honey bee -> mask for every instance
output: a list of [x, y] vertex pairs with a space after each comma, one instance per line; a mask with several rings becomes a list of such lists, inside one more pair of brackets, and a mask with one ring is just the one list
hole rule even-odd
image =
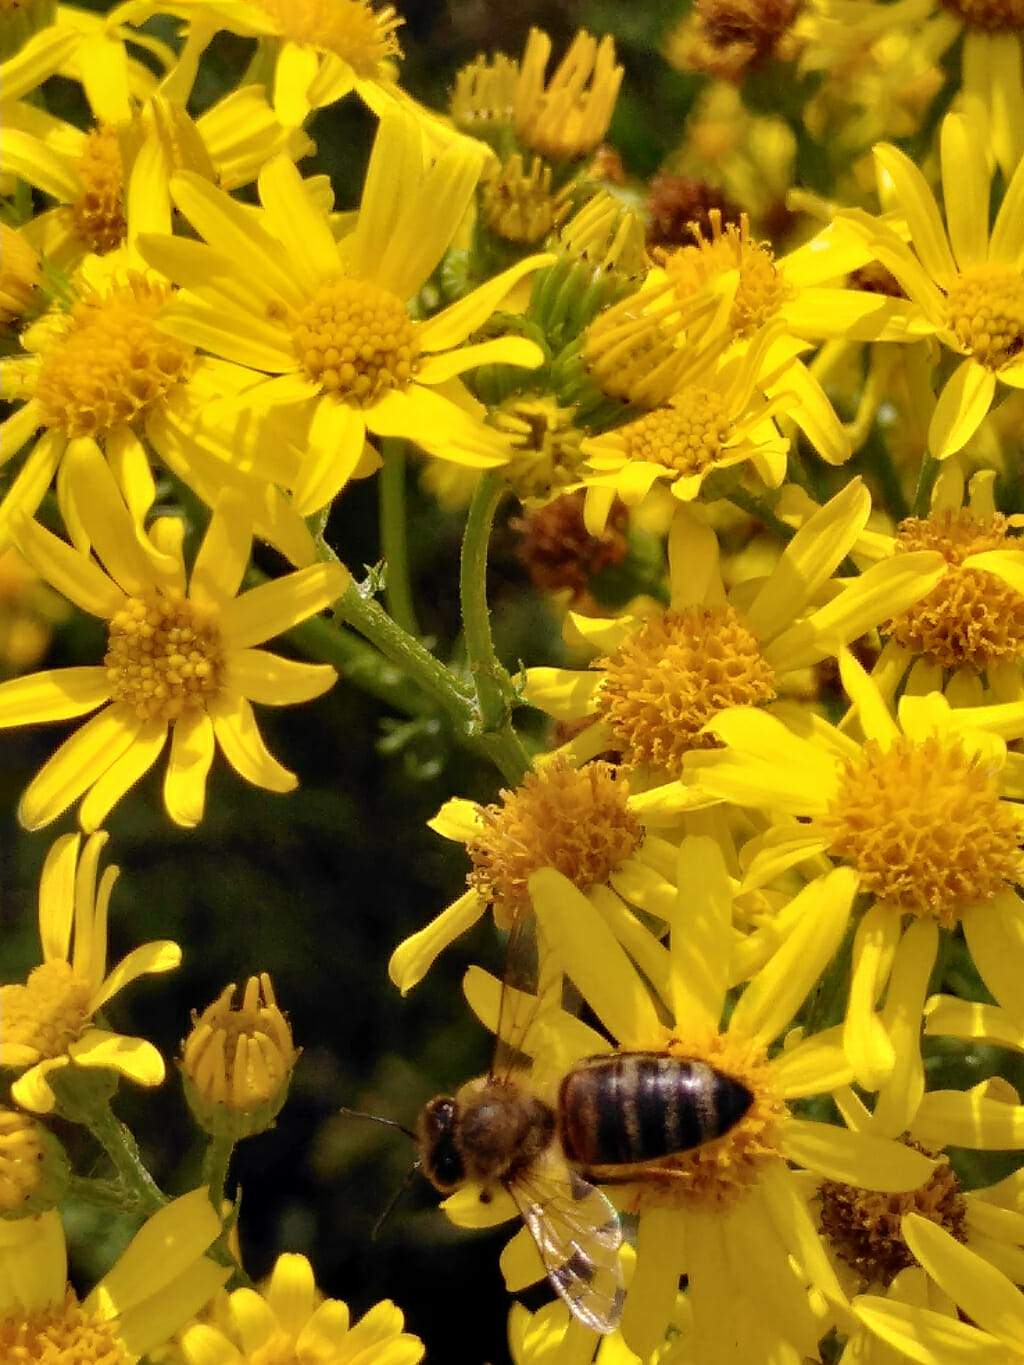
[[[747, 1112], [753, 1097], [745, 1085], [700, 1061], [654, 1052], [610, 1052], [582, 1059], [562, 1079], [553, 1105], [534, 1093], [526, 1070], [497, 1070], [463, 1084], [454, 1096], [436, 1096], [421, 1111], [417, 1130], [421, 1168], [440, 1193], [451, 1194], [469, 1181], [481, 1184], [484, 1198], [498, 1186], [507, 1189], [533, 1237], [551, 1284], [581, 1323], [604, 1334], [613, 1331], [621, 1318], [624, 1291], [619, 1254], [623, 1234], [616, 1209], [592, 1181], [614, 1182], [655, 1177], [660, 1161], [726, 1134]], [[506, 975], [500, 1008], [504, 1011], [509, 979]]]

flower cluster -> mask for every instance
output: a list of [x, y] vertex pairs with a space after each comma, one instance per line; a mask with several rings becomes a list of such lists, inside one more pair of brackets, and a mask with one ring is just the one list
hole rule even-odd
[[[284, 797], [301, 781], [265, 743], [256, 709], [320, 703], [270, 735], [302, 772], [322, 752], [334, 786], [272, 804], [298, 887], [290, 907], [245, 906], [246, 928], [317, 992], [345, 996], [307, 923], [299, 818], [325, 825], [371, 796], [343, 708], [359, 688], [388, 710], [374, 759], [403, 758], [409, 781], [445, 782], [455, 749], [478, 764], [429, 821], [466, 873], [447, 909], [388, 907], [389, 981], [404, 997], [491, 924], [506, 944], [504, 979], [474, 963], [447, 1011], [494, 1034], [492, 1069], [422, 1109], [418, 1160], [462, 1228], [523, 1218], [500, 1260], [510, 1293], [546, 1279], [557, 1301], [508, 1322], [515, 1365], [969, 1362], [1024, 1359], [1024, 1080], [1024, 548], [1024, 108], [1022, 0], [697, 0], [669, 31], [642, 3], [616, 36], [581, 29], [562, 48], [533, 27], [520, 54], [489, 52], [452, 73], [446, 109], [420, 102], [413, 35], [398, 7], [369, 0], [125, 0], [102, 13], [24, 0], [0, 8], [0, 730], [20, 754], [5, 782], [19, 851], [61, 819], [38, 878], [39, 962], [17, 934], [0, 985], [0, 1357], [23, 1361], [416, 1365], [425, 1350], [389, 1297], [352, 1322], [346, 1303], [320, 1293], [306, 1255], [285, 1250], [261, 1288], [245, 1272], [246, 1216], [231, 1156], [276, 1124], [303, 1056], [269, 971], [244, 961], [187, 1030], [176, 1064], [203, 1161], [167, 1151], [155, 1162], [114, 1110], [122, 1080], [153, 1094], [169, 1070], [121, 991], [184, 960], [170, 938], [138, 943], [108, 967], [115, 868], [101, 857], [166, 816], [191, 874], [199, 837], [230, 842], [252, 788]], [[664, 126], [642, 128], [614, 40], [649, 31]], [[83, 1218], [119, 1218], [121, 1255], [69, 1272]], [[345, 910], [378, 952], [385, 896], [349, 886]], [[418, 580], [452, 570], [442, 542], [457, 523], [462, 549], [451, 594]], [[365, 507], [373, 485], [380, 517], [367, 571]], [[422, 847], [394, 817], [388, 848]], [[441, 876], [402, 866], [410, 891]], [[136, 905], [146, 924], [170, 907]]]

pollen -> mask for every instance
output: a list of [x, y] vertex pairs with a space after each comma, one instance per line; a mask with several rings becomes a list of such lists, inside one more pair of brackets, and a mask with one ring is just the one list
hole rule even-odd
[[89, 1006], [90, 992], [88, 983], [76, 975], [67, 961], [54, 959], [37, 966], [29, 975], [25, 983], [0, 986], [0, 1004], [5, 1042], [34, 1049], [42, 1060], [66, 1055], [69, 1044], [78, 1037], [90, 1014]]
[[127, 227], [124, 208], [124, 170], [121, 150], [116, 131], [112, 127], [100, 126], [90, 131], [77, 166], [78, 177], [82, 185], [82, 193], [71, 209], [76, 235], [94, 252], [101, 255], [111, 251], [124, 241]]
[[900, 736], [886, 749], [873, 739], [865, 742], [860, 759], [846, 762], [837, 795], [822, 823], [830, 839], [829, 851], [857, 867], [863, 888], [908, 914], [933, 916], [943, 927], [954, 928], [962, 911], [972, 904], [989, 900], [1022, 873], [1018, 826], [1009, 806], [1000, 799], [996, 778], [958, 740], [932, 735], [920, 741]]
[[9, 1213], [21, 1214], [26, 1212], [25, 1206], [42, 1186], [45, 1176], [45, 1150], [40, 1125], [34, 1120], [7, 1107], [0, 1107], [0, 1217]]
[[137, 1357], [129, 1355], [117, 1334], [115, 1322], [96, 1313], [86, 1312], [69, 1285], [63, 1303], [26, 1313], [19, 1305], [0, 1318], [0, 1358], [22, 1365], [78, 1365], [83, 1361], [98, 1365], [130, 1365]]
[[20, 231], [0, 221], [0, 325], [22, 316], [28, 308], [41, 277], [41, 267], [37, 253]]
[[910, 518], [899, 525], [896, 538], [897, 552], [910, 553], [919, 550], [939, 550], [950, 567], [930, 593], [883, 628], [898, 645], [945, 669], [968, 668], [980, 673], [997, 661], [1024, 657], [1024, 599], [1003, 580], [981, 570], [960, 567], [965, 557], [988, 550], [1016, 548], [1017, 540], [1007, 537], [1008, 521], [1002, 514], [978, 518], [967, 509], [946, 509], [925, 519]]
[[645, 619], [611, 657], [595, 660], [591, 666], [605, 671], [597, 695], [598, 712], [610, 725], [628, 767], [652, 768], [674, 779], [681, 774], [684, 755], [692, 749], [710, 747], [716, 742], [701, 730], [722, 708], [763, 703], [775, 697], [774, 673], [761, 654], [756, 638], [731, 605], [670, 610]]
[[625, 1211], [640, 1213], [649, 1208], [699, 1208], [711, 1212], [731, 1207], [758, 1180], [766, 1163], [779, 1164], [783, 1159], [778, 1145], [787, 1109], [774, 1078], [774, 1069], [761, 1048], [739, 1038], [717, 1033], [702, 1038], [673, 1037], [665, 1049], [672, 1055], [699, 1060], [744, 1085], [754, 1098], [745, 1115], [720, 1137], [647, 1166], [642, 1180], [622, 1187]]
[[1001, 263], [985, 263], [971, 268], [958, 275], [946, 295], [945, 305], [947, 326], [955, 335], [961, 349], [987, 368], [994, 371], [1017, 358], [1024, 349], [1024, 277], [1018, 269]]
[[415, 326], [398, 297], [368, 282], [343, 278], [322, 284], [311, 302], [293, 318], [293, 341], [299, 361], [306, 374], [325, 391], [366, 406], [373, 403], [386, 390], [404, 387], [413, 377], [419, 346]]
[[332, 52], [350, 64], [358, 77], [372, 78], [378, 74], [381, 61], [403, 55], [395, 33], [404, 22], [391, 4], [376, 10], [362, 0], [254, 0], [258, 7], [268, 14], [284, 37], [298, 44]]
[[821, 1188], [821, 1229], [835, 1253], [861, 1276], [863, 1289], [873, 1285], [888, 1286], [900, 1271], [917, 1263], [901, 1234], [901, 1219], [905, 1214], [914, 1212], [941, 1226], [960, 1242], [965, 1242], [967, 1207], [958, 1178], [944, 1155], [927, 1151], [917, 1143], [907, 1142], [909, 1146], [937, 1159], [938, 1163], [929, 1179], [916, 1190], [894, 1193], [874, 1191], [833, 1181], [825, 1181]]
[[142, 720], [161, 719], [169, 723], [185, 712], [200, 710], [219, 693], [224, 678], [223, 652], [218, 623], [186, 600], [154, 596], [148, 598], [128, 597], [110, 622], [108, 644], [104, 662], [113, 700], [127, 704]]
[[529, 908], [528, 877], [539, 868], [554, 867], [584, 892], [607, 879], [640, 844], [642, 836], [638, 821], [627, 808], [628, 786], [611, 765], [600, 760], [575, 770], [561, 758], [527, 775], [518, 789], [501, 791], [502, 804], [479, 808], [484, 827], [466, 847], [474, 866], [466, 879], [469, 885], [490, 901], [499, 927], [509, 928], [521, 911]]
[[571, 185], [556, 194], [552, 193], [552, 169], [539, 157], [531, 158], [529, 170], [525, 170], [522, 156], [516, 152], [482, 190], [481, 215], [488, 228], [506, 241], [528, 245], [539, 242], [564, 220], [571, 210]]
[[943, 0], [944, 6], [959, 16], [967, 27], [987, 31], [1012, 31], [1024, 28], [1024, 0]]
[[136, 274], [103, 296], [87, 296], [75, 302], [69, 324], [58, 341], [44, 355], [33, 395], [42, 406], [44, 425], [64, 430], [68, 437], [94, 436], [135, 420], [189, 375], [194, 349], [159, 332], [154, 319], [167, 296], [166, 287]]
[[671, 406], [655, 410], [617, 431], [624, 442], [627, 459], [657, 463], [685, 475], [699, 474], [714, 465], [732, 429], [731, 418], [722, 393], [692, 384], [675, 394]]
[[509, 436], [513, 454], [503, 473], [519, 498], [546, 497], [576, 481], [583, 458], [580, 447], [584, 434], [574, 423], [573, 409], [560, 406], [551, 399], [515, 396], [505, 402], [495, 415], [495, 425]]
[[664, 256], [664, 268], [680, 299], [692, 297], [729, 271], [738, 271], [739, 279], [730, 315], [730, 326], [738, 339], [750, 336], [778, 311], [791, 295], [793, 291], [776, 267], [772, 250], [767, 242], [757, 242], [751, 239], [747, 214], [741, 214], [739, 223], [723, 224], [721, 210], [712, 207], [708, 212], [710, 238], [699, 224], [692, 226], [697, 243], [682, 247]]
[[557, 162], [583, 157], [602, 141], [609, 125], [623, 74], [623, 67], [616, 64], [613, 38], [607, 35], [599, 41], [583, 29], [579, 31], [549, 81], [545, 85], [545, 72], [552, 44], [545, 32], [531, 27], [515, 89], [514, 110], [516, 136], [523, 147]]

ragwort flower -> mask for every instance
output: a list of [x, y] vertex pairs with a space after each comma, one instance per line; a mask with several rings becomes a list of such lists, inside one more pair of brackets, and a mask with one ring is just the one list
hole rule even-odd
[[863, 670], [845, 650], [840, 655], [841, 674], [865, 740], [861, 743], [819, 718], [790, 716], [792, 727], [764, 712], [742, 707], [718, 714], [708, 728], [726, 746], [688, 755], [687, 779], [708, 795], [773, 814], [777, 822], [745, 852], [744, 890], [766, 885], [795, 865], [822, 854], [856, 869], [860, 889], [874, 898], [856, 926], [844, 1037], [859, 1082], [872, 1090], [885, 1081], [896, 1063], [895, 1048], [882, 1015], [876, 1013], [902, 939], [921, 918], [948, 929], [961, 927], [975, 964], [990, 992], [1016, 1019], [1021, 1017], [1023, 902], [1014, 887], [1024, 871], [1021, 808], [1007, 798], [1021, 789], [1021, 758], [1006, 751], [1005, 738], [1024, 734], [1024, 706], [1018, 703], [953, 711], [941, 695], [902, 697], [896, 720]]
[[206, 780], [217, 743], [241, 777], [277, 793], [293, 790], [298, 780], [268, 753], [256, 727], [251, 701], [282, 706], [318, 697], [336, 681], [334, 668], [290, 661], [254, 647], [330, 605], [347, 587], [350, 575], [338, 562], [313, 565], [236, 595], [249, 561], [251, 528], [234, 495], [225, 492], [213, 513], [188, 580], [182, 554], [183, 521], [168, 517], [157, 519], [148, 535], [138, 527], [101, 455], [86, 452], [73, 468], [79, 521], [106, 572], [85, 551], [70, 546], [33, 521], [18, 523], [18, 546], [40, 574], [85, 612], [109, 622], [108, 650], [102, 664], [33, 674], [0, 685], [0, 727], [66, 719], [104, 708], [61, 745], [30, 783], [19, 805], [19, 820], [30, 830], [46, 825], [84, 794], [80, 817], [83, 829], [94, 830], [114, 804], [155, 762], [171, 734], [170, 759], [164, 784], [165, 808], [176, 823], [193, 827], [203, 816]]
[[367, 435], [407, 437], [432, 455], [479, 467], [502, 465], [509, 457], [507, 439], [481, 421], [481, 409], [456, 378], [465, 370], [490, 362], [535, 366], [543, 359], [539, 347], [521, 337], [500, 337], [468, 346], [460, 344], [489, 317], [516, 282], [550, 258], [531, 256], [429, 319], [417, 321], [407, 307], [448, 248], [473, 195], [481, 162], [455, 143], [430, 163], [416, 118], [393, 109], [381, 118], [354, 232], [336, 243], [327, 214], [314, 206], [305, 184], [291, 163], [278, 157], [258, 177], [263, 209], [258, 215], [196, 176], [183, 173], [171, 182], [175, 201], [205, 241], [153, 236], [139, 239], [143, 256], [184, 287], [164, 309], [160, 325], [170, 334], [249, 370], [251, 381], [232, 409], [284, 418], [294, 440], [309, 451], [292, 493], [294, 504], [305, 515], [325, 505], [343, 488], [362, 458]]
[[44, 962], [31, 972], [26, 983], [0, 986], [0, 1008], [3, 1014], [3, 1038], [0, 1042], [0, 1067], [23, 1069], [10, 1089], [15, 1102], [35, 1112], [48, 1113], [56, 1102], [49, 1080], [66, 1067], [109, 1068], [147, 1087], [161, 1083], [165, 1073], [163, 1058], [146, 1040], [126, 1037], [93, 1024], [94, 1016], [112, 996], [140, 975], [168, 971], [178, 966], [182, 955], [176, 943], [156, 940], [135, 949], [108, 973], [106, 968], [108, 903], [119, 869], [111, 864], [98, 878], [99, 857], [108, 837], [101, 832], [91, 835], [80, 855], [81, 835], [64, 835], [53, 844], [44, 863], [39, 886], [39, 928]]
[[179, 1346], [186, 1365], [258, 1365], [272, 1361], [287, 1361], [294, 1365], [324, 1365], [328, 1362], [352, 1362], [359, 1365], [417, 1365], [425, 1353], [422, 1341], [404, 1330], [404, 1316], [390, 1299], [375, 1304], [358, 1322], [352, 1324], [348, 1307], [343, 1301], [324, 1297], [316, 1287], [310, 1263], [304, 1255], [286, 1253], [279, 1256], [265, 1286], [260, 1290], [244, 1288], [231, 1292], [223, 1306], [218, 1305], [211, 1322], [193, 1323], [180, 1335]]
[[773, 701], [788, 675], [833, 654], [842, 640], [854, 640], [890, 613], [897, 602], [908, 604], [927, 591], [941, 571], [942, 557], [932, 553], [877, 565], [819, 605], [834, 570], [860, 535], [870, 510], [868, 493], [857, 479], [806, 521], [763, 581], [739, 583], [727, 596], [722, 582], [718, 537], [688, 506], [677, 509], [669, 539], [671, 594], [669, 610], [607, 620], [571, 615], [572, 625], [587, 644], [604, 652], [587, 671], [542, 667], [526, 669], [524, 697], [563, 723], [597, 720], [570, 742], [569, 751], [580, 761], [609, 749], [623, 754], [645, 819], [673, 820], [692, 804], [691, 795], [679, 782], [686, 753], [710, 742], [704, 730], [715, 714], [726, 707]]
[[999, 382], [1016, 389], [1024, 388], [1024, 272], [1021, 261], [1024, 244], [1024, 160], [1017, 167], [1007, 187], [996, 220], [989, 231], [990, 178], [984, 143], [977, 130], [964, 115], [950, 114], [942, 121], [941, 158], [946, 226], [925, 176], [904, 153], [886, 142], [874, 147], [879, 172], [888, 179], [909, 228], [910, 242], [905, 242], [889, 224], [854, 209], [842, 215], [842, 221], [892, 274], [920, 313], [915, 335], [933, 335], [963, 359], [943, 386], [929, 425], [929, 447], [934, 458], [943, 459], [961, 449], [977, 431], [993, 403]]
[[[921, 1183], [932, 1162], [904, 1147], [801, 1118], [789, 1109], [790, 1102], [833, 1089], [851, 1072], [833, 1033], [807, 1036], [780, 1051], [777, 1044], [839, 941], [856, 883], [846, 868], [805, 893], [815, 911], [787, 940], [783, 950], [752, 977], [724, 1027], [733, 933], [733, 888], [717, 845], [708, 838], [690, 838], [679, 849], [670, 946], [655, 945], [663, 960], [655, 995], [593, 903], [552, 868], [530, 877], [530, 898], [551, 960], [571, 979], [612, 1039], [558, 1009], [541, 1009], [524, 1038], [508, 1039], [534, 1059], [531, 1080], [542, 1097], [554, 1095], [561, 1080], [583, 1057], [615, 1051], [651, 1051], [701, 1061], [745, 1086], [753, 1098], [747, 1111], [723, 1136], [657, 1162], [640, 1176], [606, 1186], [620, 1210], [639, 1215], [636, 1270], [626, 1297], [620, 1330], [627, 1345], [643, 1359], [661, 1345], [675, 1308], [681, 1275], [687, 1275], [696, 1358], [728, 1365], [771, 1359], [777, 1351], [811, 1354], [824, 1330], [808, 1300], [812, 1285], [838, 1313], [846, 1301], [800, 1197], [792, 1165], [883, 1189], [899, 1189]], [[511, 1215], [512, 1201], [498, 1193], [483, 1212], [478, 1190], [468, 1185], [443, 1205], [455, 1222], [496, 1223]], [[524, 1228], [507, 1247], [501, 1262], [512, 1292], [540, 1278], [542, 1264]], [[496, 980], [472, 968], [464, 983], [470, 1004], [489, 1027], [498, 1026], [500, 992]]]
[[106, 1365], [131, 1365], [163, 1345], [189, 1318], [198, 1313], [230, 1275], [230, 1270], [203, 1255], [221, 1233], [221, 1224], [203, 1187], [178, 1198], [150, 1217], [92, 1291], [82, 1301], [68, 1280], [66, 1239], [59, 1214], [53, 1210], [28, 1219], [0, 1220], [0, 1354], [6, 1361], [102, 1361]]

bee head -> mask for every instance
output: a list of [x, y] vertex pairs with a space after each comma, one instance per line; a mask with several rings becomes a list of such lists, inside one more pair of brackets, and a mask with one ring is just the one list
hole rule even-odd
[[455, 1128], [459, 1107], [453, 1097], [437, 1096], [424, 1107], [419, 1117], [418, 1130], [421, 1163], [424, 1172], [437, 1189], [443, 1193], [452, 1193], [465, 1179], [464, 1164], [456, 1143]]

